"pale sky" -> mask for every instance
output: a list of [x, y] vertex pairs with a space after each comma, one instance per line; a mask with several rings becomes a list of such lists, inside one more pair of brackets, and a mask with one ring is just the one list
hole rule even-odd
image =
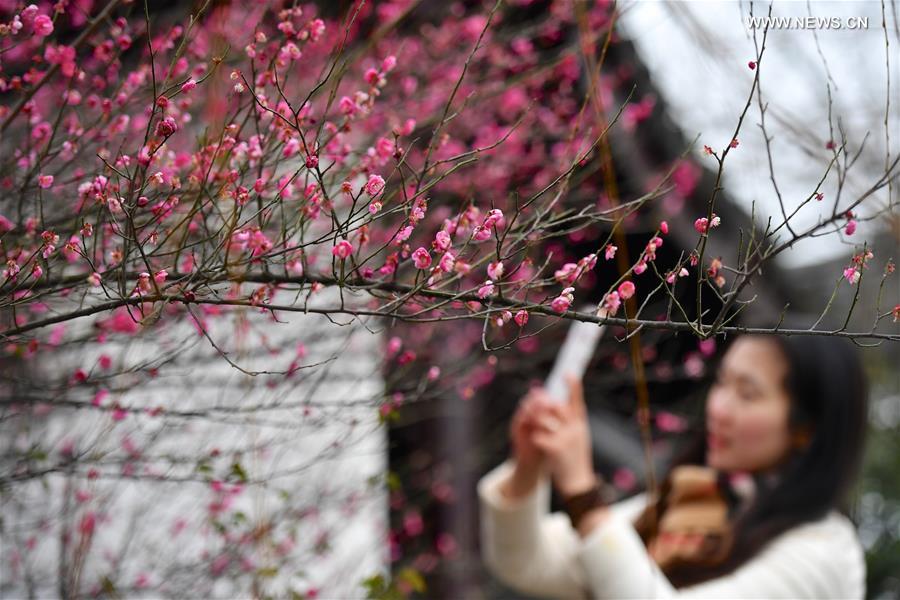
[[[832, 122], [843, 121], [852, 157], [867, 131], [871, 132], [864, 151], [846, 183], [842, 206], [857, 192], [870, 186], [884, 169], [886, 144], [884, 123], [887, 93], [885, 41], [880, 2], [774, 2], [773, 16], [828, 18], [831, 25], [839, 18], [842, 29], [770, 29], [760, 73], [764, 100], [770, 103], [765, 122], [772, 141], [775, 176], [789, 211], [815, 188], [831, 156], [823, 145], [829, 139], [827, 85], [830, 75], [833, 103]], [[715, 159], [700, 154], [704, 143], [719, 151], [729, 140], [748, 95], [754, 74], [746, 64], [756, 56], [749, 21], [750, 2], [661, 2], [632, 0], [622, 3], [622, 25], [627, 36], [631, 38], [688, 140], [701, 133], [696, 158], [715, 167]], [[748, 209], [753, 200], [766, 215], [781, 216], [771, 181], [755, 96], [740, 136], [740, 147], [726, 159], [725, 180], [727, 191]], [[861, 223], [856, 233], [843, 244], [834, 236], [805, 241], [782, 255], [785, 266], [806, 264], [837, 256], [850, 256], [854, 245], [871, 238], [876, 228], [884, 228], [883, 220]], [[886, 18], [890, 50], [890, 157], [900, 154], [900, 34], [889, 2]], [[807, 205], [791, 224], [814, 224], [819, 210], [831, 212], [837, 178], [831, 176], [823, 186], [825, 201]], [[765, 16], [770, 3], [754, 2], [754, 16]], [[849, 29], [856, 19], [868, 17], [868, 29]], [[882, 207], [888, 204], [886, 189], [877, 200]], [[898, 203], [900, 185], [893, 190], [893, 203]]]

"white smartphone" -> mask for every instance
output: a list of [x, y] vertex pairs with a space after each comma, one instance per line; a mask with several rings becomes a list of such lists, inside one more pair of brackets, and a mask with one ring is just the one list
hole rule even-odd
[[[551, 371], [545, 383], [545, 391], [557, 402], [566, 402], [568, 398], [568, 387], [565, 376], [570, 374], [581, 380], [594, 353], [597, 344], [607, 326], [589, 322], [573, 321]], [[595, 306], [587, 306], [580, 309], [584, 312], [595, 310]]]

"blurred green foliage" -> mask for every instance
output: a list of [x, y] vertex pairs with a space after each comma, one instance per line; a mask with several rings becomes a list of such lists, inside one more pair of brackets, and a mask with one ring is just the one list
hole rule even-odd
[[900, 598], [900, 373], [897, 368], [897, 352], [892, 349], [882, 353], [865, 353], [870, 378], [872, 383], [870, 413], [870, 427], [866, 454], [853, 515], [858, 524], [860, 537], [866, 550], [867, 574], [867, 597], [875, 599]]

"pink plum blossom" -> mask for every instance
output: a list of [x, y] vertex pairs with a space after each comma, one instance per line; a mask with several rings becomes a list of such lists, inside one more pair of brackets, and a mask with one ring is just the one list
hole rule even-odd
[[577, 277], [577, 263], [567, 263], [562, 266], [562, 268], [555, 271], [554, 278], [557, 282], [569, 284], [574, 283]]
[[447, 231], [441, 230], [436, 233], [435, 238], [432, 244], [433, 249], [438, 253], [443, 253], [448, 251], [452, 244], [451, 238]]
[[441, 272], [448, 273], [454, 270], [456, 261], [455, 260], [455, 255], [451, 252], [448, 251], [441, 256], [438, 267]]
[[413, 225], [408, 225], [402, 229], [394, 236], [393, 241], [395, 245], [399, 246], [409, 238], [412, 233], [413, 229]]
[[413, 252], [412, 257], [414, 264], [417, 269], [426, 269], [432, 264], [432, 259], [428, 251], [424, 247], [420, 247]]
[[634, 295], [635, 291], [635, 286], [633, 282], [629, 281], [623, 281], [619, 286], [617, 291], [621, 299], [626, 300], [630, 298]]
[[81, 535], [87, 537], [93, 535], [96, 524], [96, 517], [95, 513], [89, 511], [83, 515], [79, 523], [78, 529]]
[[708, 358], [712, 357], [715, 353], [716, 347], [716, 339], [711, 337], [698, 342], [698, 347], [700, 352], [703, 356]]
[[494, 294], [495, 287], [492, 280], [488, 279], [480, 286], [477, 292], [477, 296], [482, 299], [483, 299]]
[[608, 243], [605, 247], [604, 256], [606, 261], [613, 259], [615, 255], [618, 248], [615, 246]]
[[170, 136], [176, 132], [178, 127], [173, 117], [166, 117], [158, 122], [155, 132], [157, 136], [165, 138]]
[[633, 489], [637, 483], [637, 479], [632, 470], [621, 466], [614, 471], [612, 480], [614, 486], [620, 490], [627, 492]]
[[424, 530], [424, 523], [419, 512], [414, 510], [409, 510], [404, 516], [404, 531], [407, 536], [414, 537], [420, 535]]
[[458, 547], [454, 537], [450, 534], [445, 532], [438, 535], [435, 544], [437, 552], [442, 556], [447, 557], [455, 555], [457, 553]]
[[574, 294], [573, 296], [574, 288], [572, 287], [567, 287], [562, 291], [560, 295], [551, 301], [551, 309], [558, 313], [564, 313], [569, 309], [574, 299]]
[[49, 36], [54, 30], [53, 22], [49, 16], [41, 14], [35, 17], [33, 24], [33, 28], [35, 36], [44, 37]]
[[619, 295], [617, 291], [613, 291], [608, 294], [605, 298], [603, 304], [607, 311], [610, 316], [614, 316], [617, 312], [621, 304], [621, 300]]
[[592, 253], [587, 255], [579, 260], [578, 265], [580, 272], [579, 276], [585, 272], [592, 270], [596, 266], [597, 260], [597, 255], [594, 253]]
[[843, 277], [848, 280], [851, 285], [855, 285], [859, 280], [861, 276], [861, 272], [854, 267], [851, 266], [846, 268], [843, 273]]
[[346, 259], [353, 253], [354, 249], [352, 244], [347, 240], [342, 240], [332, 248], [332, 255], [337, 257], [341, 259]]
[[709, 229], [718, 227], [721, 223], [721, 219], [714, 212], [711, 219], [707, 219], [706, 217], [702, 217], [695, 220], [694, 227], [698, 233], [705, 234], [709, 231]]
[[351, 116], [356, 113], [357, 109], [357, 105], [352, 99], [347, 96], [342, 96], [339, 101], [338, 105], [341, 112], [347, 116]]
[[376, 174], [369, 175], [369, 177], [367, 182], [364, 187], [365, 192], [370, 196], [373, 197], [379, 194], [384, 190], [385, 184], [385, 180], [380, 176]]
[[301, 148], [301, 143], [299, 139], [292, 137], [285, 144], [282, 150], [282, 155], [286, 158], [291, 158], [299, 152]]
[[685, 431], [687, 428], [687, 421], [682, 417], [666, 411], [660, 411], [655, 415], [656, 424], [660, 431], [675, 433]]
[[491, 236], [491, 231], [488, 227], [478, 226], [473, 230], [473, 239], [478, 242], [482, 242], [488, 240]]

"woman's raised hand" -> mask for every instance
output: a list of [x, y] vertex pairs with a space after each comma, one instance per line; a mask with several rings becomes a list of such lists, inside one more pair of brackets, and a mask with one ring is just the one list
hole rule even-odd
[[509, 433], [515, 467], [512, 476], [507, 482], [503, 489], [505, 495], [512, 498], [520, 497], [528, 494], [534, 489], [543, 473], [546, 461], [543, 453], [533, 440], [533, 436], [536, 430], [535, 420], [539, 406], [550, 401], [549, 396], [540, 388], [533, 388], [522, 398], [510, 424]]
[[578, 378], [568, 377], [569, 393], [568, 403], [554, 402], [544, 395], [531, 409], [534, 426], [529, 441], [546, 457], [547, 465], [559, 492], [566, 497], [588, 490], [597, 481], [593, 470], [592, 451], [588, 415], [584, 400], [582, 385]]
[[510, 437], [516, 464], [527, 470], [539, 470], [543, 465], [544, 459], [543, 454], [532, 439], [536, 429], [536, 419], [542, 406], [552, 401], [542, 388], [532, 388], [522, 399], [513, 417], [510, 427]]

